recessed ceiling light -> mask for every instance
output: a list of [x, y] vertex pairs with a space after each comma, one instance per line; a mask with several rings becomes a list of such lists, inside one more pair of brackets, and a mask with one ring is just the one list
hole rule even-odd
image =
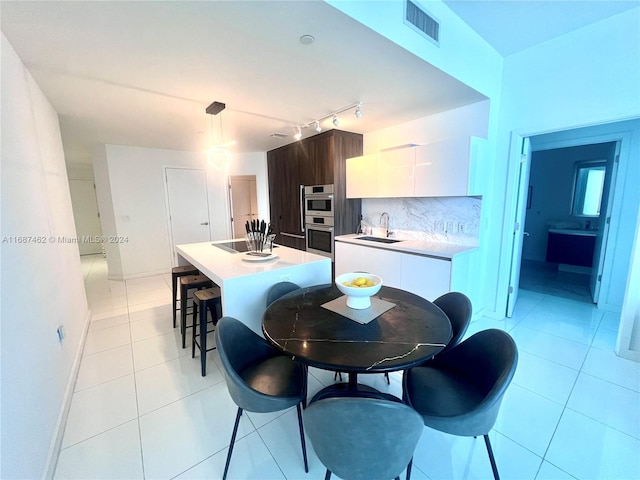
[[300, 43], [304, 45], [308, 45], [312, 44], [315, 40], [315, 38], [311, 35], [302, 35], [299, 39]]

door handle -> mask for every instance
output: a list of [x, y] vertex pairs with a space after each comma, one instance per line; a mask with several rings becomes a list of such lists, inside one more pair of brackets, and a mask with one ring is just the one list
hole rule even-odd
[[199, 225], [201, 225], [205, 226], [210, 224], [208, 223], [210, 222], [204, 222]]
[[527, 231], [523, 232], [523, 235], [528, 237], [529, 236], [530, 236], [529, 232], [525, 232]]

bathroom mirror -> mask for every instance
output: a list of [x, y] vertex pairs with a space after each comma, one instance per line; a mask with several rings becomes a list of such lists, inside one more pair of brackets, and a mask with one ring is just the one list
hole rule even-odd
[[598, 217], [600, 214], [600, 210], [606, 172], [606, 160], [598, 160], [596, 161], [586, 161], [576, 162], [575, 168], [572, 203], [571, 213], [575, 216], [586, 217]]

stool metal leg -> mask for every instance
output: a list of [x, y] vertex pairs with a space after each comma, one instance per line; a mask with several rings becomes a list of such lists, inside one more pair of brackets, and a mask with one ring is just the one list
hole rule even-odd
[[177, 298], [177, 288], [178, 278], [176, 275], [172, 275], [172, 294], [173, 316], [173, 328], [176, 328], [176, 324], [177, 318], [176, 319]]
[[199, 317], [200, 325], [199, 329], [200, 335], [200, 343], [201, 365], [201, 374], [203, 377], [206, 376], [206, 369], [207, 347], [207, 334], [208, 330], [207, 323], [207, 313], [206, 302], [200, 310], [200, 319]]
[[192, 358], [195, 358], [196, 336], [196, 329], [198, 310], [198, 303], [194, 300], [192, 304]]

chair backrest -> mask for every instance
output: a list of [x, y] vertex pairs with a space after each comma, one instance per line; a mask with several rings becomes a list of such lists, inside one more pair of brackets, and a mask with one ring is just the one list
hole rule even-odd
[[321, 399], [310, 404], [304, 411], [305, 430], [318, 457], [328, 470], [345, 480], [387, 480], [397, 477], [407, 467], [424, 427], [422, 419], [413, 409], [400, 402], [371, 398], [343, 397]]
[[437, 355], [439, 355], [459, 344], [467, 329], [471, 320], [472, 314], [472, 305], [470, 300], [465, 294], [458, 292], [448, 292], [432, 302], [441, 309], [446, 314], [450, 321], [452, 328], [452, 338], [445, 348]]
[[233, 317], [223, 317], [218, 321], [215, 332], [215, 339], [217, 351], [223, 368], [223, 372], [230, 395], [238, 406], [249, 411], [275, 411], [266, 403], [270, 401], [268, 396], [250, 388], [243, 379], [241, 374], [251, 365], [260, 360], [279, 355], [279, 352], [244, 324]]
[[285, 282], [287, 281], [274, 284], [269, 290], [267, 294], [266, 305], [267, 307], [276, 300], [284, 295], [300, 288], [300, 286], [292, 282]]
[[502, 399], [516, 371], [518, 356], [517, 346], [512, 338], [507, 332], [497, 329], [489, 329], [478, 332], [443, 354], [438, 355], [429, 366], [455, 372], [469, 381], [482, 396], [481, 400], [467, 416], [466, 420], [453, 429], [444, 430], [457, 435], [476, 435], [488, 433], [495, 423]]

